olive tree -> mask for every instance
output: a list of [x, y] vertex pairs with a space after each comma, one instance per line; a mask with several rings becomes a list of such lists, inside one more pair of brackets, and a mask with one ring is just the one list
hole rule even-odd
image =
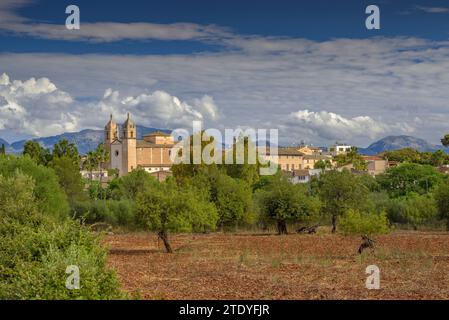
[[319, 185], [319, 191], [320, 197], [323, 203], [323, 208], [325, 213], [331, 216], [332, 226], [332, 233], [336, 232], [337, 223], [338, 217], [344, 214], [349, 209], [359, 209], [367, 203], [368, 189], [360, 180], [360, 179], [347, 170], [339, 171], [333, 170], [325, 173], [320, 176]]
[[275, 221], [277, 229], [279, 235], [288, 233], [287, 228], [287, 222], [291, 222], [307, 220], [319, 213], [320, 207], [320, 203], [319, 199], [309, 195], [306, 187], [301, 184], [293, 184], [284, 177], [278, 174], [271, 178], [269, 182], [264, 186], [256, 191], [255, 197], [257, 206], [259, 210], [261, 217], [270, 220]]
[[137, 195], [137, 219], [140, 224], [149, 229], [157, 232], [159, 237], [163, 242], [167, 253], [173, 252], [168, 236], [168, 232], [202, 232], [215, 229], [218, 218], [217, 210], [213, 204], [204, 200], [201, 196], [191, 189], [183, 189], [177, 186], [173, 179], [169, 179], [165, 182], [156, 184], [151, 188], [147, 188]]

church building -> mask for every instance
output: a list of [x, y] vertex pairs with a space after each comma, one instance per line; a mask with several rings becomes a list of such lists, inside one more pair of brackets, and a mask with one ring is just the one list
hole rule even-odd
[[167, 172], [171, 169], [170, 151], [174, 144], [174, 141], [172, 136], [163, 132], [158, 131], [145, 135], [142, 140], [137, 139], [137, 128], [135, 124], [131, 119], [129, 113], [127, 118], [121, 127], [121, 135], [119, 126], [113, 119], [112, 114], [109, 121], [105, 127], [105, 146], [109, 152], [110, 156], [110, 160], [107, 168], [118, 169], [120, 177], [138, 168], [143, 169], [159, 178], [159, 175]]

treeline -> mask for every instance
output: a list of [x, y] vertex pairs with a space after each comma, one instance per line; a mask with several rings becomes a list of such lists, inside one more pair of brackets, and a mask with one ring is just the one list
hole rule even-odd
[[405, 148], [403, 149], [390, 151], [386, 151], [383, 156], [386, 159], [390, 161], [395, 161], [401, 163], [414, 163], [426, 165], [436, 166], [436, 167], [449, 164], [449, 155], [442, 150], [438, 150], [434, 152], [421, 152], [415, 149], [411, 148]]
[[[201, 163], [193, 165], [187, 164], [177, 164], [172, 167], [173, 176], [161, 183], [143, 170], [136, 170], [124, 177], [116, 177], [106, 186], [91, 179], [83, 180], [79, 172], [80, 163], [76, 147], [62, 140], [51, 152], [34, 147], [25, 149], [24, 156], [53, 171], [67, 199], [70, 215], [85, 224], [104, 222], [129, 229], [154, 230], [164, 242], [168, 253], [172, 251], [169, 239], [169, 232], [204, 232], [234, 230], [247, 227], [265, 230], [274, 227], [278, 234], [288, 234], [291, 227], [315, 224], [330, 224], [333, 232], [354, 233], [387, 233], [394, 227], [410, 226], [415, 229], [425, 226], [441, 227], [446, 223], [449, 229], [449, 188], [447, 176], [438, 172], [433, 166], [415, 163], [405, 163], [390, 169], [383, 175], [374, 178], [368, 175], [356, 175], [348, 171], [324, 170], [319, 178], [314, 178], [307, 184], [293, 184], [278, 170], [277, 174], [270, 176], [259, 176], [260, 163], [248, 164], [248, 155], [252, 146], [246, 138], [234, 142], [244, 144], [244, 164], [222, 165]], [[92, 168], [109, 161], [104, 149], [100, 144], [97, 152], [89, 157], [92, 162], [84, 161]], [[358, 159], [356, 153], [351, 154], [344, 159]], [[210, 142], [203, 142], [202, 150]], [[235, 150], [232, 156], [236, 160]]]

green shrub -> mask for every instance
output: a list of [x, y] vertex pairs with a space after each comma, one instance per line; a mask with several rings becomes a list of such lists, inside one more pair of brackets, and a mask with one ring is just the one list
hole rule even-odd
[[[0, 299], [116, 299], [124, 297], [119, 288], [119, 284], [114, 273], [106, 268], [106, 250], [100, 246], [99, 239], [75, 221], [68, 219], [62, 222], [39, 211], [39, 202], [35, 194], [35, 185], [32, 178], [21, 173], [17, 172], [9, 177], [0, 176]], [[64, 272], [69, 265], [77, 265], [80, 270], [80, 290], [68, 290], [65, 284], [68, 275]]]
[[66, 218], [69, 211], [69, 207], [66, 195], [59, 185], [58, 178], [53, 170], [38, 164], [27, 156], [15, 157], [17, 156], [0, 156], [0, 175], [7, 177], [13, 176], [17, 170], [25, 174], [33, 179], [35, 184], [33, 188], [33, 192], [36, 199], [39, 211], [45, 214], [62, 219]]
[[420, 195], [411, 191], [408, 196], [390, 199], [389, 204], [385, 207], [390, 221], [403, 224], [407, 223], [411, 225], [417, 230], [417, 227], [435, 219], [437, 216], [437, 206], [432, 194], [426, 194]]
[[374, 213], [363, 213], [357, 210], [350, 209], [340, 218], [340, 228], [344, 234], [384, 234], [389, 232], [388, 220], [385, 212], [381, 212], [380, 214]]
[[89, 201], [74, 201], [71, 205], [71, 213], [74, 218], [79, 219], [88, 224], [91, 224], [99, 222], [104, 222], [116, 226], [120, 226], [135, 227], [135, 211], [136, 211], [134, 202], [130, 200], [91, 200]]

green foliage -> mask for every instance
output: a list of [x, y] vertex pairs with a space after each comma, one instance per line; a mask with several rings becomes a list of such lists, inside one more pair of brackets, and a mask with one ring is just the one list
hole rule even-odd
[[323, 205], [324, 212], [332, 217], [333, 231], [335, 231], [338, 217], [344, 214], [349, 209], [356, 209], [354, 208], [365, 209], [368, 205], [368, 188], [362, 183], [360, 178], [350, 173], [348, 170], [338, 171], [333, 170], [322, 174], [318, 183], [319, 192]]
[[43, 165], [47, 165], [49, 161], [51, 161], [52, 156], [51, 155], [48, 149], [43, 148], [38, 142], [33, 140], [29, 140], [24, 144], [23, 155], [27, 155], [32, 159], [38, 164]]
[[319, 214], [321, 204], [318, 198], [308, 195], [306, 186], [299, 184], [291, 184], [284, 176], [276, 175], [263, 187], [256, 191], [255, 196], [257, 206], [262, 218], [271, 221], [276, 221], [279, 233], [286, 233], [286, 222], [308, 221]]
[[103, 200], [99, 201], [91, 200], [86, 201], [74, 201], [71, 205], [71, 215], [83, 221], [88, 224], [91, 224], [99, 222], [105, 222], [114, 226], [121, 226], [133, 228], [135, 225], [136, 210], [134, 201], [128, 200]]
[[88, 191], [89, 198], [93, 200], [103, 199], [107, 199], [111, 197], [111, 193], [112, 191], [108, 186], [107, 188], [103, 187], [101, 183], [98, 181], [93, 181], [93, 180], [89, 182], [87, 191]]
[[33, 192], [37, 200], [39, 212], [55, 217], [66, 218], [69, 208], [66, 195], [61, 188], [58, 181], [58, 178], [53, 170], [37, 164], [30, 158], [28, 156], [18, 157], [7, 155], [9, 156], [0, 157], [0, 175], [6, 177], [10, 177], [15, 174], [17, 170], [33, 178], [35, 185]]
[[[213, 137], [209, 137], [202, 131], [195, 134], [185, 141], [183, 148], [178, 150], [178, 157], [183, 160], [178, 163], [173, 165], [171, 169], [178, 185], [188, 184], [191, 179], [197, 175], [207, 175], [216, 172], [218, 168], [216, 163], [207, 164], [204, 160], [203, 153], [209, 155], [211, 159], [221, 159], [221, 151], [215, 149], [215, 142]], [[194, 142], [197, 138], [201, 142], [200, 147], [194, 147]], [[199, 159], [196, 158], [200, 155]]]
[[[227, 154], [223, 155], [223, 163], [222, 167], [228, 175], [236, 179], [241, 179], [247, 182], [250, 186], [254, 186], [258, 182], [259, 178], [259, 170], [260, 164], [258, 160], [257, 155], [254, 159], [250, 159], [250, 155], [256, 155], [256, 147], [247, 137], [239, 137], [234, 143], [232, 147], [232, 164], [225, 164], [226, 156], [230, 156]], [[250, 160], [255, 160], [255, 163], [250, 164]]]
[[252, 191], [248, 183], [244, 180], [234, 179], [227, 175], [223, 174], [218, 174], [210, 178], [210, 199], [215, 205], [217, 209], [219, 217], [218, 223], [221, 225], [227, 225], [239, 222], [251, 223], [255, 221], [252, 195]]
[[420, 152], [415, 149], [411, 148], [405, 148], [398, 150], [386, 151], [384, 154], [384, 158], [388, 159], [390, 161], [402, 162], [415, 163], [419, 163], [419, 162], [421, 158]]
[[420, 152], [415, 149], [411, 148], [404, 148], [404, 149], [389, 151], [385, 152], [384, 157], [385, 158], [391, 161], [394, 161], [402, 163], [406, 162], [426, 165], [439, 166], [449, 163], [449, 157], [446, 153], [441, 150], [438, 150], [434, 152]]
[[386, 207], [389, 219], [393, 222], [411, 224], [415, 229], [419, 226], [435, 218], [437, 213], [437, 210], [435, 201], [431, 194], [420, 195], [412, 192], [406, 196], [397, 198], [391, 198]]
[[404, 196], [411, 192], [422, 194], [429, 192], [429, 191], [443, 180], [443, 176], [433, 167], [429, 165], [423, 165], [412, 163], [404, 163], [398, 166], [388, 169], [386, 173], [377, 177], [377, 180], [384, 190], [387, 190], [392, 197]]
[[84, 197], [85, 195], [83, 191], [84, 186], [78, 165], [73, 162], [71, 158], [65, 157], [60, 158], [56, 156], [50, 163], [50, 167], [52, 167], [58, 177], [59, 183], [69, 199], [79, 199]]
[[2, 142], [0, 149], [0, 155], [5, 155], [6, 153], [6, 148], [4, 144]]
[[447, 134], [441, 139], [441, 143], [446, 147], [448, 147], [449, 145], [449, 134]]
[[361, 184], [365, 186], [370, 192], [379, 192], [381, 191], [381, 187], [376, 178], [375, 178], [368, 174], [364, 174], [358, 177]]
[[323, 170], [332, 168], [332, 164], [330, 160], [321, 160], [321, 159], [317, 161], [314, 166], [314, 169], [319, 169]]
[[[39, 202], [35, 195], [34, 190], [36, 186], [32, 178], [17, 171], [12, 175], [8, 177], [0, 176], [0, 299], [115, 299], [124, 297], [119, 290], [119, 285], [114, 273], [106, 268], [106, 251], [100, 246], [98, 239], [73, 220], [65, 220], [62, 224], [39, 211]], [[67, 277], [66, 268], [70, 265], [75, 265], [79, 267], [81, 288], [77, 290], [68, 290], [65, 285]]]
[[367, 163], [363, 159], [358, 153], [358, 151], [356, 147], [352, 147], [350, 151], [344, 154], [341, 154], [335, 157], [336, 163], [337, 161], [338, 166], [342, 166], [350, 164], [352, 164], [355, 170], [357, 170], [362, 171], [367, 169]]
[[137, 169], [128, 174], [119, 178], [114, 179], [109, 186], [110, 196], [114, 199], [125, 199], [136, 200], [138, 194], [142, 191], [150, 189], [157, 186], [158, 182], [157, 179], [150, 175], [149, 173], [142, 169]]
[[63, 139], [59, 141], [54, 145], [52, 154], [54, 158], [60, 158], [65, 157], [71, 159], [75, 164], [79, 166], [80, 159], [77, 147], [74, 143], [70, 143], [65, 139]]
[[366, 234], [370, 235], [375, 234], [385, 234], [389, 232], [388, 220], [385, 212], [377, 213], [362, 213], [361, 211], [354, 209], [349, 209], [340, 219], [340, 227], [341, 231], [345, 234]]
[[442, 219], [446, 219], [447, 223], [447, 229], [449, 232], [449, 183], [446, 179], [446, 181], [438, 186], [435, 191], [435, 198], [438, 211], [439, 214]]
[[211, 203], [206, 201], [192, 189], [188, 188], [180, 188], [170, 179], [165, 182], [157, 184], [151, 188], [144, 189], [138, 194], [136, 202], [137, 206], [137, 219], [141, 225], [151, 230], [181, 232], [201, 232], [215, 229], [218, 218], [218, 214], [215, 206]]

